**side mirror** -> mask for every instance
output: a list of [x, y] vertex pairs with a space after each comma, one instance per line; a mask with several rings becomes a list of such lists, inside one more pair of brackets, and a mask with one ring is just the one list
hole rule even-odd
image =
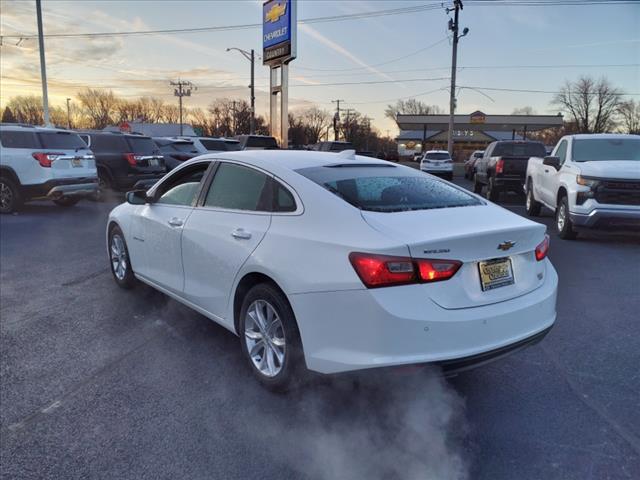
[[138, 205], [143, 205], [149, 202], [150, 198], [147, 195], [147, 190], [133, 190], [126, 193], [126, 199], [129, 204]]
[[546, 165], [554, 167], [557, 170], [559, 170], [561, 166], [560, 163], [560, 159], [559, 157], [551, 156], [545, 156], [543, 160], [543, 164]]

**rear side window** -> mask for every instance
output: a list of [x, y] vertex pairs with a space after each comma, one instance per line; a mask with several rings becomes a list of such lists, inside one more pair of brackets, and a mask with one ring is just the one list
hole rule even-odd
[[59, 132], [40, 132], [38, 134], [43, 148], [52, 149], [83, 149], [87, 147], [86, 143], [75, 133]]
[[278, 182], [274, 180], [273, 182], [274, 186], [273, 193], [273, 212], [294, 212], [296, 209], [296, 204], [293, 196], [290, 191]]
[[269, 189], [265, 188], [268, 177], [264, 174], [251, 168], [229, 163], [222, 163], [216, 172], [204, 203], [205, 206], [237, 210], [260, 211], [267, 211], [271, 209], [269, 204], [270, 194]]
[[130, 152], [138, 154], [151, 155], [157, 152], [157, 148], [155, 144], [150, 137], [137, 137], [131, 136], [126, 139], [128, 143], [130, 148]]
[[37, 149], [41, 148], [38, 138], [36, 136], [35, 132], [25, 131], [0, 131], [0, 140], [4, 148], [16, 148]]
[[481, 204], [479, 200], [460, 189], [416, 171], [415, 173], [403, 168], [380, 166], [351, 166], [347, 168], [338, 168], [341, 166], [315, 167], [297, 170], [296, 172], [315, 182], [359, 209], [369, 211], [394, 212], [468, 206]]

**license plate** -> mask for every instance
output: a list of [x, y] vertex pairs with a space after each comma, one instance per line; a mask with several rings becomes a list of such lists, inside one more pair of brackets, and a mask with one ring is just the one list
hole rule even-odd
[[149, 165], [152, 166], [158, 166], [159, 162], [158, 159], [150, 159], [149, 161]]
[[511, 285], [515, 282], [510, 258], [500, 258], [487, 261], [479, 262], [479, 270], [482, 290], [486, 291], [505, 286]]
[[75, 158], [71, 160], [72, 167], [78, 168], [76, 167], [82, 167], [82, 160], [80, 159]]

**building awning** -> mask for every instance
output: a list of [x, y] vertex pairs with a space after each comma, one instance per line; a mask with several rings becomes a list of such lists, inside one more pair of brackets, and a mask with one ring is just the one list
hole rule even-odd
[[[500, 132], [527, 131], [537, 131], [549, 128], [555, 128], [563, 126], [563, 118], [561, 114], [553, 115], [489, 115], [477, 111], [470, 114], [460, 114], [454, 115], [454, 129]], [[449, 115], [416, 115], [398, 114], [396, 118], [397, 125], [401, 131], [422, 131], [425, 127], [429, 130], [448, 131]]]

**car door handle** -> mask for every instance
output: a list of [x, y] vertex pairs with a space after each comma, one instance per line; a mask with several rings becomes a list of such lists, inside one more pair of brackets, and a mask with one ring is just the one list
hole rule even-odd
[[239, 239], [250, 239], [252, 235], [251, 232], [245, 230], [241, 228], [236, 228], [238, 229], [233, 230], [231, 234], [234, 238]]
[[173, 227], [179, 227], [183, 226], [183, 221], [180, 219], [176, 217], [172, 217], [168, 222], [169, 225]]

